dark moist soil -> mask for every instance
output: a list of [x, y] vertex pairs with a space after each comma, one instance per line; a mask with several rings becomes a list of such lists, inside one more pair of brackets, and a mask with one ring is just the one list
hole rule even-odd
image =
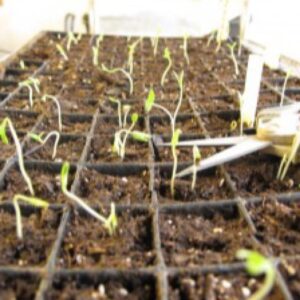
[[[183, 120], [177, 117], [176, 124], [176, 128], [178, 128], [182, 130], [182, 134], [202, 134], [203, 132], [194, 116], [190, 116]], [[151, 130], [152, 134], [161, 134], [170, 135], [171, 133], [171, 129], [172, 131], [169, 118], [167, 118], [162, 119], [151, 119], [151, 124], [150, 122]]]
[[204, 98], [194, 99], [195, 106], [197, 111], [200, 112], [213, 112], [220, 111], [233, 110], [238, 109], [238, 107], [231, 95], [227, 97], [224, 96], [224, 98], [218, 98], [210, 97]]
[[65, 268], [115, 268], [130, 269], [150, 266], [154, 264], [155, 260], [155, 256], [152, 243], [151, 217], [143, 215], [133, 216], [127, 213], [122, 213], [122, 215], [118, 214], [118, 224], [117, 231], [114, 235], [110, 236], [102, 224], [97, 220], [91, 217], [75, 216], [68, 225], [63, 243], [60, 257], [58, 261], [59, 266]]
[[28, 131], [30, 131], [35, 124], [37, 120], [37, 116], [31, 116], [20, 113], [16, 114], [10, 114], [4, 111], [0, 111], [0, 119], [1, 121], [6, 117], [8, 116], [11, 120], [15, 129], [18, 131], [21, 130], [25, 132]]
[[276, 180], [276, 177], [281, 159], [270, 155], [260, 153], [256, 153], [237, 160], [226, 165], [226, 169], [235, 183], [238, 192], [242, 197], [261, 196], [267, 196], [271, 194], [280, 193], [299, 192], [300, 174], [300, 169], [295, 165], [291, 165], [284, 180], [282, 181]]
[[[190, 276], [188, 275], [181, 275], [180, 277], [170, 278], [169, 281], [169, 300], [194, 300], [198, 299], [213, 300], [245, 300], [249, 299], [249, 296], [254, 294], [260, 287], [264, 279], [261, 277], [250, 277], [244, 273], [228, 274], [210, 274]], [[281, 300], [285, 299], [278, 286], [276, 286], [264, 300]]]
[[300, 263], [299, 259], [294, 259], [288, 260], [282, 259], [281, 265], [280, 266], [280, 270], [283, 275], [284, 278], [294, 299], [299, 299], [300, 297], [300, 283], [299, 285], [300, 279]]
[[0, 274], [0, 299], [5, 300], [30, 300], [34, 299], [37, 288], [38, 290], [39, 281], [40, 281], [38, 277], [31, 274]]
[[299, 204], [287, 205], [274, 201], [266, 201], [259, 205], [249, 205], [250, 214], [257, 230], [256, 237], [267, 249], [271, 256], [295, 255], [299, 254], [300, 236], [300, 208]]
[[41, 147], [36, 151], [25, 158], [32, 160], [41, 160], [61, 162], [64, 161], [72, 161], [76, 162], [79, 161], [81, 155], [85, 144], [85, 138], [83, 137], [74, 139], [66, 140], [66, 137], [61, 137], [58, 146], [56, 155], [54, 159], [52, 157], [53, 153], [53, 149], [56, 138], [54, 136], [49, 140], [48, 140], [46, 144], [42, 146], [42, 145], [34, 141], [30, 141], [26, 146], [24, 152], [25, 154], [30, 151], [37, 147]]
[[129, 205], [138, 203], [142, 204], [149, 203], [151, 200], [149, 189], [149, 174], [146, 170], [136, 175], [122, 176], [116, 176], [105, 174], [89, 169], [84, 169], [81, 173], [78, 195], [90, 204], [99, 206], [108, 205], [112, 202], [119, 204], [124, 204]]
[[160, 220], [160, 228], [162, 248], [165, 261], [168, 266], [177, 267], [191, 267], [211, 264], [230, 263], [235, 261], [235, 255], [237, 250], [241, 248], [253, 248], [253, 244], [251, 240], [251, 233], [246, 221], [237, 215], [226, 217], [222, 214], [217, 212], [212, 216], [191, 215], [169, 214], [162, 214]]
[[[155, 152], [155, 161], [160, 162], [173, 162], [174, 159], [172, 153], [171, 148], [167, 146], [163, 146], [165, 147], [161, 147], [155, 148], [158, 150], [156, 151]], [[180, 162], [185, 162], [189, 161], [189, 162], [193, 163], [193, 148], [191, 147], [178, 147], [176, 150], [177, 155], [179, 163]], [[201, 155], [202, 159], [208, 157], [213, 154], [213, 150], [210, 148], [203, 148], [199, 151], [201, 151]]]
[[21, 267], [34, 266], [38, 266], [42, 267], [44, 266], [52, 248], [52, 245], [56, 238], [56, 231], [59, 225], [60, 219], [60, 213], [49, 210], [34, 213], [28, 216], [22, 214], [23, 236], [23, 240], [19, 240], [16, 235], [16, 219], [14, 213], [7, 213], [0, 209], [0, 220], [1, 224], [0, 228], [2, 240], [0, 244], [0, 266], [17, 266]]
[[[51, 203], [55, 204], [64, 202], [68, 201], [63, 195], [61, 191], [60, 180], [60, 174], [58, 173], [47, 171], [26, 169], [28, 175], [31, 179], [35, 193], [35, 196]], [[11, 169], [6, 175], [4, 179], [4, 187], [0, 194], [1, 201], [12, 200], [15, 194], [19, 193], [24, 194], [29, 194], [29, 191], [27, 185], [19, 171], [15, 169]], [[70, 173], [68, 181], [68, 187], [69, 189], [73, 181], [74, 174]]]
[[[73, 133], [80, 134], [87, 133], [90, 129], [91, 124], [92, 120], [88, 120], [82, 121], [84, 120], [78, 121], [70, 120], [66, 118], [62, 117], [62, 132], [65, 133]], [[40, 125], [38, 126], [37, 131], [43, 132], [41, 131], [49, 132], [55, 130], [59, 131], [58, 130], [58, 119], [57, 117], [55, 118], [50, 118], [44, 119]]]
[[88, 157], [88, 161], [91, 162], [101, 163], [104, 162], [116, 163], [129, 162], [136, 162], [147, 163], [149, 159], [149, 150], [148, 141], [147, 143], [132, 140], [129, 136], [126, 143], [125, 152], [125, 156], [123, 160], [121, 158], [118, 154], [113, 152], [113, 141], [114, 137], [110, 135], [96, 135], [92, 140]]
[[163, 172], [160, 178], [155, 180], [155, 185], [158, 192], [159, 202], [163, 203], [167, 202], [170, 203], [176, 201], [182, 202], [203, 201], [220, 200], [229, 199], [233, 197], [233, 196], [228, 188], [224, 177], [215, 169], [212, 169], [205, 171], [198, 174], [195, 186], [195, 190], [192, 191], [191, 188], [192, 178], [182, 179], [175, 179], [175, 191], [174, 198], [172, 197], [170, 187], [171, 174], [168, 172]]
[[[12, 138], [11, 135], [10, 131], [8, 131], [7, 134], [9, 140], [9, 144], [4, 145], [1, 141], [1, 146], [0, 159], [5, 160], [6, 160], [16, 153], [16, 147]], [[20, 142], [22, 142], [23, 136], [24, 138], [24, 133], [22, 132], [17, 132], [17, 136], [18, 136]]]
[[123, 278], [103, 279], [94, 278], [84, 279], [79, 278], [81, 277], [73, 278], [70, 277], [62, 279], [58, 277], [54, 278], [54, 281], [50, 290], [46, 292], [45, 300], [98, 300], [105, 299], [118, 300], [122, 299], [131, 300], [151, 300], [156, 299], [155, 282], [148, 282], [137, 276], [128, 277], [125, 281]]

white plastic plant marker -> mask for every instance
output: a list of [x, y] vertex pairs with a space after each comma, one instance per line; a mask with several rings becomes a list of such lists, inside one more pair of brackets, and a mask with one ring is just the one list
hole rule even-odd
[[266, 48], [264, 55], [264, 60], [267, 65], [272, 69], [277, 69], [279, 68], [280, 54], [276, 49], [278, 48], [270, 46]]
[[244, 93], [242, 97], [241, 110], [241, 122], [248, 125], [249, 127], [253, 127], [255, 119], [256, 112], [261, 80], [263, 67], [263, 58], [259, 55], [253, 54], [249, 56], [245, 86]]

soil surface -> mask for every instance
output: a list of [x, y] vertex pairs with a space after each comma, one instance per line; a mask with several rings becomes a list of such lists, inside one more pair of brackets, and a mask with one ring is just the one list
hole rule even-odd
[[105, 228], [99, 222], [93, 218], [80, 217], [75, 216], [67, 226], [67, 230], [63, 242], [61, 254], [58, 260], [58, 266], [66, 268], [74, 268], [74, 267], [86, 269], [87, 268], [115, 268], [128, 269], [144, 267], [153, 265], [155, 261], [155, 256], [152, 243], [152, 235], [150, 218], [144, 215], [132, 216], [127, 213], [118, 214], [118, 227], [116, 233], [110, 236]]
[[299, 299], [300, 297], [300, 284], [299, 286], [300, 278], [300, 263], [299, 259], [295, 259], [287, 260], [283, 259], [280, 266], [280, 269], [287, 284], [289, 288], [294, 299]]
[[173, 266], [189, 267], [213, 264], [227, 263], [235, 261], [235, 255], [237, 250], [241, 248], [253, 248], [253, 244], [251, 241], [251, 232], [245, 220], [235, 214], [229, 217], [217, 212], [210, 217], [198, 215], [187, 215], [183, 216], [179, 214], [162, 214], [160, 220], [160, 226], [162, 249], [165, 261], [168, 266]]

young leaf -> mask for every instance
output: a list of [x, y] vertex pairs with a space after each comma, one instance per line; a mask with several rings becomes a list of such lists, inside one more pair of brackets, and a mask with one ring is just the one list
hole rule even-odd
[[67, 191], [68, 178], [70, 166], [70, 163], [68, 162], [64, 162], [64, 163], [61, 169], [61, 188], [63, 192]]
[[133, 113], [131, 116], [131, 120], [132, 124], [134, 124], [138, 121], [139, 117], [140, 116], [136, 113]]
[[132, 131], [131, 134], [132, 138], [138, 141], [143, 142], [147, 142], [151, 139], [151, 135], [140, 131]]
[[145, 106], [144, 106], [146, 113], [149, 113], [151, 110], [155, 101], [155, 93], [153, 88], [150, 88], [147, 99], [145, 103]]
[[113, 235], [115, 232], [118, 225], [118, 221], [115, 209], [115, 204], [113, 203], [111, 203], [111, 211], [109, 216], [106, 221], [104, 225], [107, 229], [110, 235]]
[[9, 142], [6, 132], [6, 130], [7, 122], [5, 118], [1, 123], [0, 126], [0, 136], [2, 143], [6, 145], [10, 143]]
[[42, 144], [43, 142], [42, 136], [44, 135], [44, 132], [39, 133], [41, 134], [36, 134], [32, 132], [31, 133], [30, 131], [29, 136], [32, 140]]

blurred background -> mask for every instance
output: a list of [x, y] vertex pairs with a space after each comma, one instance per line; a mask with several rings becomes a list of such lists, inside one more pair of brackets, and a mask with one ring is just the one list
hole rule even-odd
[[[163, 36], [180, 36], [184, 34], [199, 36], [205, 35], [218, 27], [222, 9], [222, 0], [153, 0], [149, 1], [135, 0], [42, 0], [0, 0], [0, 55], [4, 56], [16, 50], [37, 33], [43, 30], [71, 30], [85, 32], [86, 28], [83, 21], [85, 15], [89, 16], [92, 32], [108, 34], [149, 35], [156, 35], [158, 31]], [[246, 20], [245, 43], [249, 43], [254, 47], [258, 46], [269, 49], [276, 55], [285, 55], [300, 62], [300, 39], [298, 35], [300, 24], [299, 12], [300, 0], [229, 0], [229, 19], [238, 24], [239, 16], [243, 16]]]

